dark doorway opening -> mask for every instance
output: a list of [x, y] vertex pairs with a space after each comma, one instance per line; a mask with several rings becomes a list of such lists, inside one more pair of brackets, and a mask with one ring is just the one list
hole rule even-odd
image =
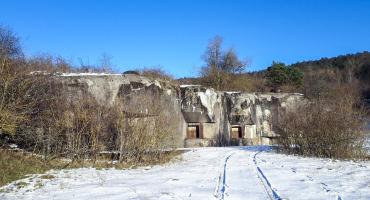
[[243, 137], [242, 128], [239, 126], [235, 126], [231, 127], [231, 138], [234, 139], [242, 139]]
[[200, 138], [201, 138], [200, 130], [200, 126], [198, 125], [188, 125], [187, 134], [187, 138], [191, 139]]

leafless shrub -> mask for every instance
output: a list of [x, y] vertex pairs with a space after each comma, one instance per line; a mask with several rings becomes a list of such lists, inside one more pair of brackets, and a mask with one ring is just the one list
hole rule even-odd
[[0, 52], [1, 62], [3, 65], [5, 58], [18, 58], [23, 57], [23, 52], [21, 46], [19, 37], [8, 27], [7, 27], [0, 25]]
[[50, 81], [48, 93], [52, 98], [47, 101], [40, 107], [41, 111], [33, 118], [32, 126], [30, 126], [28, 131], [24, 130], [18, 136], [19, 139], [17, 143], [26, 143], [22, 147], [33, 150], [47, 158], [59, 157], [61, 156], [79, 160], [87, 158], [97, 159], [101, 151], [119, 152], [121, 161], [138, 163], [149, 161], [157, 161], [161, 159], [165, 153], [165, 150], [176, 145], [175, 140], [176, 127], [172, 121], [177, 119], [171, 113], [169, 109], [165, 107], [168, 103], [166, 98], [159, 94], [160, 90], [151, 89], [140, 91], [133, 95], [123, 96], [119, 98], [113, 106], [107, 106], [99, 104], [96, 100], [87, 93], [78, 98], [70, 98], [63, 88], [63, 83]]
[[57, 72], [62, 72], [64, 73], [71, 72], [74, 70], [72, 66], [66, 60], [61, 57], [54, 57], [50, 55], [44, 54], [29, 58], [25, 64], [25, 69], [23, 69], [29, 73], [40, 72], [54, 73]]
[[[27, 70], [27, 61], [21, 57], [16, 57], [4, 54], [0, 54], [1, 63], [0, 64], [0, 134], [15, 136], [24, 136], [31, 128], [32, 130], [34, 120], [41, 111], [46, 102], [51, 98], [48, 93], [48, 84], [49, 82], [46, 76], [31, 76]], [[23, 143], [26, 144], [25, 140]]]
[[58, 100], [59, 104], [52, 105], [53, 111], [48, 114], [53, 116], [43, 129], [47, 131], [46, 136], [51, 138], [53, 146], [51, 153], [51, 155], [56, 155], [68, 157], [75, 159], [81, 159], [90, 158], [94, 160], [98, 157], [100, 152], [104, 150], [115, 150], [115, 147], [113, 143], [115, 133], [113, 129], [115, 118], [116, 116], [112, 115], [116, 108], [111, 108], [100, 104], [92, 97], [87, 94], [80, 99], [69, 99], [64, 96]]
[[[10, 141], [18, 144], [20, 148], [42, 154], [45, 159], [62, 156], [75, 159], [96, 158], [102, 150], [112, 151], [120, 150], [121, 160], [139, 162], [146, 160], [158, 160], [166, 149], [174, 145], [174, 127], [170, 121], [176, 119], [167, 107], [169, 100], [161, 95], [159, 88], [145, 88], [135, 94], [122, 97], [112, 106], [101, 105], [85, 91], [81, 91], [81, 95], [74, 95], [69, 94], [65, 84], [56, 80], [51, 74], [55, 72], [67, 72], [76, 71], [68, 62], [63, 59], [45, 55], [28, 59], [24, 58], [18, 39], [13, 33], [0, 26], [0, 144]], [[159, 76], [165, 79], [171, 79], [162, 70], [146, 70], [142, 72], [155, 78]], [[97, 71], [110, 71], [111, 64], [107, 56], [103, 56], [100, 68], [92, 68]], [[48, 72], [46, 73], [30, 73], [35, 71]], [[89, 71], [91, 66], [83, 65]]]
[[116, 115], [116, 127], [119, 138], [118, 143], [119, 141], [120, 160], [123, 161], [129, 161], [140, 162], [144, 160], [154, 160], [159, 159], [166, 149], [175, 146], [175, 141], [174, 136], [176, 127], [173, 124], [172, 120], [177, 119], [168, 112], [166, 112], [165, 103], [165, 99], [162, 99], [159, 95], [153, 94], [136, 94], [134, 99], [128, 100], [127, 98], [117, 102], [115, 106], [118, 112]]
[[137, 70], [140, 74], [146, 77], [154, 79], [159, 79], [167, 81], [172, 81], [174, 80], [173, 76], [168, 73], [160, 67], [145, 67], [145, 68]]
[[60, 123], [61, 128], [64, 132], [66, 145], [67, 155], [79, 158], [87, 158], [94, 157], [100, 151], [104, 149], [104, 143], [101, 141], [105, 132], [106, 123], [104, 119], [104, 112], [106, 112], [104, 107], [99, 105], [93, 98], [86, 97], [77, 102], [71, 102], [68, 107], [63, 113]]
[[358, 95], [351, 86], [342, 86], [334, 89], [325, 96], [321, 96], [317, 98], [311, 99], [309, 103], [302, 105], [294, 111], [287, 111], [279, 122], [280, 134], [279, 143], [281, 147], [285, 152], [309, 156], [336, 158], [342, 159], [349, 158], [360, 158], [363, 154], [364, 131], [363, 133], [365, 112], [358, 104], [359, 100]]

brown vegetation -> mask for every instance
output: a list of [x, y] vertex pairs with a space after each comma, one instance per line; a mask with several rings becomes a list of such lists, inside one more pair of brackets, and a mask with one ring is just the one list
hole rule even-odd
[[242, 75], [248, 63], [246, 60], [240, 60], [237, 55], [234, 49], [229, 49], [225, 51], [222, 48], [222, 38], [218, 36], [209, 42], [209, 43], [203, 56], [203, 59], [206, 65], [201, 68], [200, 73], [201, 78], [200, 80], [201, 84], [206, 86], [210, 86], [218, 90], [222, 90], [234, 88], [238, 90], [244, 90], [245, 88], [237, 86], [243, 85], [249, 83], [246, 80], [247, 77]]
[[125, 96], [118, 99], [114, 105], [110, 106], [101, 105], [93, 98], [86, 94], [79, 98], [71, 98], [63, 92], [63, 86], [55, 82], [50, 82], [50, 93], [54, 98], [44, 104], [44, 109], [38, 113], [38, 117], [33, 120], [32, 126], [28, 127], [29, 131], [25, 131], [13, 137], [22, 147], [37, 153], [44, 155], [45, 158], [54, 157], [66, 157], [76, 160], [89, 158], [95, 160], [99, 157], [101, 151], [106, 151], [119, 152], [121, 162], [142, 162], [144, 158], [146, 159], [150, 158], [154, 161], [161, 158], [162, 154], [166, 148], [170, 148], [174, 142], [173, 127], [171, 122], [174, 118], [164, 112], [163, 101], [159, 95], [152, 94], [148, 95], [142, 94], [138, 94], [134, 96], [135, 100], [126, 101]]
[[[55, 72], [96, 71], [109, 71], [110, 63], [107, 57], [103, 56], [101, 69], [84, 65], [79, 68], [75, 68], [62, 59], [49, 56], [41, 56], [28, 59], [24, 57], [17, 37], [6, 28], [0, 27], [0, 146], [5, 147], [10, 143], [15, 143], [22, 149], [42, 155], [43, 160], [50, 160], [56, 157], [66, 157], [76, 161], [88, 158], [95, 161], [103, 150], [112, 152], [119, 151], [121, 162], [139, 163], [145, 161], [155, 162], [162, 159], [166, 155], [165, 148], [173, 147], [173, 128], [169, 120], [175, 119], [167, 113], [161, 105], [166, 105], [158, 94], [144, 95], [135, 95], [134, 100], [129, 101], [123, 97], [111, 106], [101, 105], [85, 91], [82, 95], [68, 95], [65, 85], [55, 79], [51, 74]], [[171, 79], [162, 70], [152, 69], [144, 69], [142, 73], [156, 78]], [[128, 102], [136, 102], [132, 105]]]
[[[42, 155], [42, 159], [24, 161], [9, 161], [13, 154], [6, 151], [0, 152], [0, 169], [10, 170], [11, 166], [41, 166], [30, 171], [18, 169], [20, 174], [40, 172], [50, 168], [44, 163], [59, 157], [71, 158], [76, 163], [85, 163], [86, 157], [96, 163], [102, 151], [115, 152], [121, 163], [147, 163], [163, 160], [168, 154], [165, 150], [174, 146], [177, 142], [173, 130], [177, 128], [173, 126], [171, 120], [177, 120], [175, 116], [163, 106], [169, 103], [166, 98], [153, 88], [153, 93], [141, 93], [135, 90], [135, 95], [123, 95], [111, 106], [101, 105], [86, 92], [81, 96], [67, 95], [63, 84], [55, 80], [50, 74], [57, 72], [111, 72], [111, 65], [108, 56], [103, 55], [101, 66], [96, 67], [83, 64], [79, 67], [73, 67], [63, 59], [45, 55], [31, 58], [24, 58], [18, 37], [6, 28], [0, 26], [0, 147], [5, 147], [10, 143], [17, 143], [22, 149]], [[280, 143], [285, 151], [299, 154], [343, 158], [360, 155], [361, 140], [363, 135], [360, 129], [363, 113], [359, 108], [358, 93], [351, 93], [347, 91], [358, 91], [354, 88], [365, 88], [363, 92], [369, 90], [370, 86], [366, 84], [369, 79], [369, 66], [365, 59], [355, 60], [347, 58], [345, 67], [305, 68], [303, 86], [285, 82], [278, 87], [285, 92], [303, 92], [309, 99], [309, 103], [283, 116], [279, 124], [281, 135]], [[222, 38], [216, 37], [208, 46], [203, 57], [206, 64], [201, 70], [199, 79], [183, 80], [187, 83], [200, 84], [213, 87], [219, 90], [230, 90], [246, 92], [268, 92], [274, 87], [267, 84], [265, 72], [243, 73], [249, 62], [239, 59], [233, 48], [225, 51], [221, 48]], [[145, 68], [139, 73], [150, 78], [173, 81], [172, 77], [159, 68]], [[2, 183], [22, 176], [16, 174], [8, 178], [3, 178]]]
[[[177, 156], [182, 152], [179, 151], [172, 151], [164, 152], [155, 159], [151, 158], [151, 155], [147, 155], [141, 162], [114, 162], [110, 159], [103, 158], [103, 157], [98, 160], [82, 159], [71, 161], [70, 160], [52, 159], [46, 160], [39, 156], [26, 152], [0, 149], [0, 187], [10, 182], [24, 178], [31, 174], [42, 174], [51, 169], [68, 169], [86, 167], [93, 167], [97, 169], [109, 168], [113, 168], [120, 169], [137, 167], [151, 165], [160, 164], [168, 162]], [[50, 174], [45, 174], [40, 176], [40, 178], [45, 179], [51, 179], [55, 177]]]
[[341, 85], [334, 88], [330, 91], [317, 97], [311, 99], [305, 104], [301, 105], [295, 110], [287, 111], [281, 118], [278, 125], [280, 135], [278, 142], [282, 150], [288, 153], [310, 156], [324, 157], [344, 159], [349, 158], [360, 158], [364, 157], [364, 143], [365, 137], [364, 128], [365, 110], [360, 105], [360, 100], [358, 94], [356, 94], [356, 87], [347, 85]]
[[127, 101], [127, 97], [122, 96], [120, 101], [116, 103], [115, 107], [116, 109], [114, 115], [114, 126], [117, 134], [119, 150], [121, 151], [120, 160], [129, 160], [140, 161], [149, 155], [154, 159], [159, 158], [166, 148], [174, 147], [176, 140], [174, 134], [176, 127], [173, 126], [171, 121], [176, 119], [176, 116], [171, 116], [171, 112], [166, 112], [165, 106], [166, 104], [162, 96], [155, 92], [152, 94], [139, 93], [134, 96], [135, 100]]
[[45, 162], [40, 158], [27, 154], [5, 150], [0, 149], [0, 186], [15, 180], [23, 178], [28, 174], [43, 173], [52, 167], [55, 168], [57, 167], [56, 163], [55, 165], [49, 164]]
[[159, 79], [167, 81], [173, 81], [174, 79], [174, 78], [160, 67], [145, 67], [145, 68], [138, 70], [140, 74], [146, 77], [154, 79]]

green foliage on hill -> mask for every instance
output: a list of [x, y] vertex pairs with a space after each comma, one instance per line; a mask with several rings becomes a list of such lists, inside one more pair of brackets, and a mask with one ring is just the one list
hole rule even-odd
[[273, 91], [277, 91], [281, 86], [286, 85], [291, 85], [296, 87], [300, 87], [303, 83], [303, 75], [302, 71], [297, 68], [287, 67], [284, 63], [278, 62], [273, 62], [272, 66], [270, 66], [267, 70], [266, 75], [267, 81], [267, 85], [273, 88]]

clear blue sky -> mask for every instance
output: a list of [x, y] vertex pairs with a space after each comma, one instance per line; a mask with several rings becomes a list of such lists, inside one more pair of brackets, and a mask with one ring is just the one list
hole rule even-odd
[[28, 56], [46, 53], [62, 56], [77, 64], [79, 59], [89, 64], [97, 64], [102, 54], [105, 53], [112, 57], [112, 62], [117, 70], [121, 71], [146, 66], [161, 66], [176, 77], [191, 76], [197, 75], [197, 71], [203, 63], [201, 57], [210, 38], [219, 35], [223, 37], [225, 48], [234, 47], [241, 58], [248, 58], [253, 62], [249, 70], [256, 70], [265, 68], [274, 60], [290, 63], [305, 60], [370, 50], [370, 0], [349, 0], [345, 1], [337, 0], [256, 0], [252, 1], [244, 0], [226, 0], [222, 1], [212, 0], [168, 0], [96, 1], [92, 0], [34, 1], [11, 0], [1, 2], [0, 24], [8, 26], [21, 37], [25, 52]]

